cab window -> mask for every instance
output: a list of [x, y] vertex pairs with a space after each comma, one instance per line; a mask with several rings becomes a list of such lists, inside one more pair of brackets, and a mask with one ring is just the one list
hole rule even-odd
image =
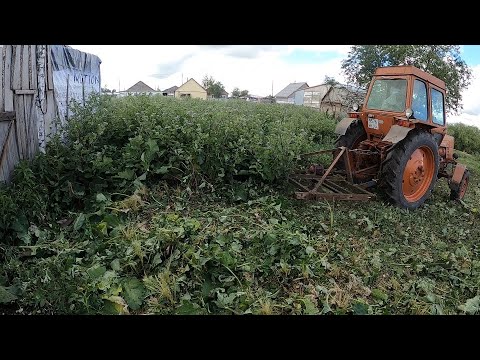
[[432, 119], [434, 123], [440, 125], [444, 125], [445, 123], [444, 112], [444, 100], [443, 93], [437, 90], [432, 88], [431, 90], [432, 106]]
[[405, 110], [406, 93], [407, 81], [404, 79], [378, 79], [374, 82], [367, 104], [367, 108], [387, 111], [402, 112]]
[[428, 119], [427, 92], [425, 83], [419, 80], [415, 80], [414, 85], [412, 101], [412, 105], [413, 115], [415, 119], [420, 120], [426, 121]]

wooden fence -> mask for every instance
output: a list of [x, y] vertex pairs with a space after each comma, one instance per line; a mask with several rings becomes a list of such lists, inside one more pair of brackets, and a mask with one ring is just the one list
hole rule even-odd
[[1, 48], [0, 65], [0, 182], [9, 182], [13, 168], [21, 160], [32, 159], [39, 150], [41, 144], [49, 134], [54, 132], [54, 119], [57, 113], [53, 89], [52, 64], [48, 45], [6, 45]]

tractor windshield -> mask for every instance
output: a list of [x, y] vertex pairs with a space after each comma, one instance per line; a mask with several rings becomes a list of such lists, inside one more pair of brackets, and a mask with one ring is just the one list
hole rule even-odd
[[406, 91], [407, 81], [404, 79], [379, 79], [374, 82], [367, 104], [367, 109], [375, 109], [387, 111], [404, 112], [406, 105]]

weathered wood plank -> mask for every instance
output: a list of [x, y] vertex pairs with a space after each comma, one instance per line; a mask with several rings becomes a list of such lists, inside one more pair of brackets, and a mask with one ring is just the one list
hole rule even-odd
[[21, 90], [16, 90], [14, 91], [16, 95], [31, 95], [36, 93], [36, 90], [27, 89], [23, 90], [23, 89]]
[[5, 51], [5, 47], [0, 47], [0, 112], [4, 112], [4, 94], [3, 90], [4, 84], [3, 78], [4, 80], [4, 61]]
[[0, 122], [7, 121], [11, 121], [15, 119], [15, 113], [14, 111], [10, 111], [8, 112], [1, 112], [0, 115]]
[[16, 127], [16, 140], [18, 148], [20, 159], [27, 159], [26, 138], [27, 135], [25, 127], [25, 121], [24, 102], [23, 95], [15, 96], [16, 119], [15, 123]]
[[40, 148], [39, 144], [38, 127], [38, 122], [39, 122], [37, 109], [35, 103], [35, 96], [29, 96], [31, 100], [30, 101], [30, 109], [31, 129], [32, 143], [33, 145], [31, 157], [32, 158], [37, 154]]
[[22, 55], [22, 45], [13, 45], [13, 67], [12, 86], [12, 90], [21, 89], [21, 71], [22, 65], [21, 61]]
[[4, 172], [5, 170], [5, 176], [8, 181], [10, 181], [15, 166], [19, 163], [20, 159], [18, 154], [18, 150], [16, 144], [16, 133], [15, 124], [12, 124], [12, 129], [9, 137], [7, 141], [7, 145]]
[[5, 182], [9, 182], [13, 169], [18, 162], [18, 154], [16, 148], [15, 149], [14, 136], [15, 131], [14, 124], [14, 120], [9, 122], [4, 122], [0, 124], [0, 134], [4, 133], [4, 137], [0, 141], [0, 181]]
[[23, 45], [22, 50], [22, 55], [21, 64], [22, 68], [21, 73], [21, 88], [24, 89], [30, 89], [30, 76], [29, 72], [30, 52], [29, 54], [30, 46], [28, 45]]
[[25, 112], [28, 123], [27, 122], [28, 135], [27, 140], [28, 138], [28, 148], [29, 158], [32, 159], [38, 151], [39, 147], [38, 140], [37, 117], [34, 105], [34, 95], [25, 95], [24, 100]]
[[51, 53], [51, 48], [48, 44], [46, 47], [46, 53], [47, 77], [47, 89], [52, 90], [54, 89], [53, 78], [53, 67]]
[[55, 123], [57, 116], [57, 110], [53, 90], [46, 91], [46, 112], [44, 116], [45, 122], [45, 137], [48, 142], [48, 138], [50, 137], [56, 132], [57, 128]]
[[30, 97], [26, 95], [21, 97], [23, 97], [24, 118], [25, 124], [25, 148], [26, 156], [29, 160], [30, 159], [31, 149], [31, 138], [30, 119], [29, 112], [27, 112], [27, 107], [28, 97]]
[[12, 68], [11, 70], [12, 64], [12, 45], [6, 45], [5, 48], [4, 69], [5, 67], [4, 74], [4, 111], [14, 111], [13, 96], [13, 92], [11, 89]]
[[0, 122], [0, 153], [1, 153], [5, 145], [7, 139], [7, 135], [11, 122], [12, 121], [6, 121], [4, 122]]
[[36, 45], [30, 45], [30, 63], [29, 67], [30, 71], [30, 89], [37, 89], [37, 62], [36, 49]]

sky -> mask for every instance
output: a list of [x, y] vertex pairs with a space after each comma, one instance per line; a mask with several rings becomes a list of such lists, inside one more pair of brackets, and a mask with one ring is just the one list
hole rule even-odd
[[[341, 61], [347, 57], [350, 45], [71, 45], [73, 48], [99, 56], [101, 60], [101, 77], [102, 87], [118, 90], [125, 90], [141, 80], [152, 88], [163, 90], [174, 86], [179, 86], [188, 79], [193, 78], [200, 83], [207, 74], [222, 83], [230, 94], [236, 86], [241, 90], [248, 90], [250, 94], [262, 96], [274, 95], [292, 82], [307, 82], [309, 86], [321, 84], [327, 75], [343, 83], [347, 83], [341, 69]], [[447, 122], [459, 122], [480, 127], [480, 45], [461, 45], [461, 56], [472, 69], [473, 75], [470, 86], [462, 93], [463, 112], [459, 115], [448, 117]]]

